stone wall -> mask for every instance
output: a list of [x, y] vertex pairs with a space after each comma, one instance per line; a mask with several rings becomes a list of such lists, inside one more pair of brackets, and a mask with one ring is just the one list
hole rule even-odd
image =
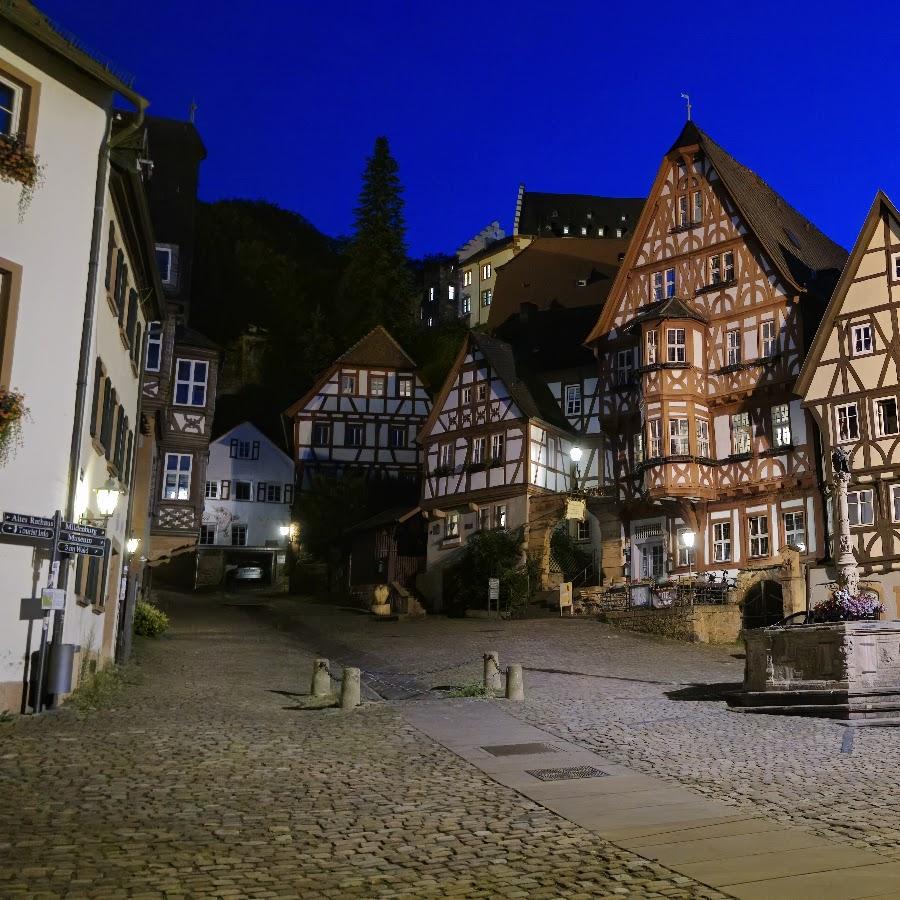
[[741, 628], [741, 610], [736, 604], [714, 605], [682, 606], [664, 609], [632, 608], [601, 613], [601, 620], [620, 628], [658, 635], [684, 641], [710, 643], [737, 643]]

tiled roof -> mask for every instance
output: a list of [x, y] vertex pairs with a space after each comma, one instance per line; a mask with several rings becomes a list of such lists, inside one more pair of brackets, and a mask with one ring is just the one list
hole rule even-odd
[[569, 236], [580, 236], [582, 227], [588, 228], [588, 236], [597, 236], [597, 229], [602, 226], [605, 230], [605, 238], [615, 237], [615, 228], [622, 227], [626, 234], [633, 230], [645, 202], [644, 198], [629, 198], [607, 197], [579, 194], [566, 194], [525, 191], [522, 198], [522, 205], [518, 220], [517, 233], [522, 235], [545, 236], [563, 236], [563, 226], [569, 226]]
[[414, 369], [417, 365], [383, 326], [378, 325], [365, 335], [335, 360], [335, 364], [369, 366], [380, 366], [393, 368]]
[[525, 309], [509, 317], [493, 332], [495, 336], [515, 347], [516, 357], [527, 370], [541, 373], [594, 366], [594, 354], [583, 342], [597, 320], [601, 306], [581, 306], [573, 308]]
[[703, 314], [696, 310], [690, 302], [677, 297], [673, 297], [652, 303], [643, 308], [635, 317], [629, 325], [635, 325], [645, 321], [658, 321], [666, 319], [693, 319], [705, 323], [709, 320]]
[[174, 334], [174, 340], [176, 345], [184, 345], [192, 347], [216, 351], [220, 351], [221, 347], [203, 334], [185, 325], [177, 325]]

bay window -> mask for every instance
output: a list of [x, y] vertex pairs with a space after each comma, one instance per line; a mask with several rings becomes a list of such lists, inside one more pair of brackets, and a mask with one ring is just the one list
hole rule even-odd
[[197, 406], [201, 407], [206, 405], [208, 363], [204, 361], [178, 359], [176, 366], [175, 403], [179, 405]]
[[190, 500], [192, 454], [167, 453], [165, 457], [165, 463], [163, 493], [163, 499], [170, 500]]
[[686, 362], [686, 332], [684, 328], [669, 328], [667, 331], [667, 361], [670, 363], [682, 363]]
[[689, 455], [689, 425], [687, 417], [669, 418], [670, 434], [670, 455]]

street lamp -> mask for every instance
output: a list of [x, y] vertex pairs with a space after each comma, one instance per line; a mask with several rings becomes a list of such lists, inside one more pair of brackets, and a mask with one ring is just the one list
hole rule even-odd
[[108, 519], [112, 516], [116, 509], [121, 492], [112, 478], [109, 478], [103, 487], [96, 489], [97, 505], [100, 516]]
[[569, 454], [574, 470], [574, 483], [573, 487], [577, 488], [580, 475], [578, 463], [581, 461], [583, 453], [582, 449], [578, 445], [570, 447]]
[[290, 525], [283, 525], [279, 527], [279, 532], [282, 537], [287, 537], [290, 535], [291, 529]]
[[689, 580], [692, 576], [693, 549], [695, 544], [695, 533], [691, 530], [684, 530], [681, 534], [682, 545], [686, 548], [688, 552], [687, 554], [689, 573]]
[[129, 556], [131, 556], [137, 551], [139, 547], [141, 542], [140, 538], [134, 537], [129, 537], [126, 542], [126, 550]]

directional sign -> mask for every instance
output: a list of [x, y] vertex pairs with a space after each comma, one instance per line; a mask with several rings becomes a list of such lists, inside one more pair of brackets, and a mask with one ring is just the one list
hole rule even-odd
[[17, 525], [21, 525], [37, 527], [52, 528], [53, 524], [53, 519], [49, 517], [31, 516], [33, 515], [11, 512], [3, 512], [3, 522]]
[[79, 544], [66, 541], [58, 541], [57, 548], [60, 553], [70, 553], [89, 556], [102, 557], [105, 555], [105, 547]]
[[1, 534], [20, 536], [18, 537], [46, 540], [52, 539], [53, 533], [53, 527], [38, 527], [21, 524], [15, 524], [8, 522], [3, 522], [0, 526], [0, 530]]
[[498, 578], [488, 578], [489, 594], [489, 600], [499, 600], [500, 582]]
[[87, 546], [92, 546], [103, 547], [107, 538], [83, 534], [84, 533], [70, 531], [63, 528], [60, 532], [60, 540]]
[[94, 526], [78, 523], [64, 522], [61, 523], [61, 528], [70, 532], [77, 532], [81, 534], [104, 538], [106, 535], [105, 529]]

